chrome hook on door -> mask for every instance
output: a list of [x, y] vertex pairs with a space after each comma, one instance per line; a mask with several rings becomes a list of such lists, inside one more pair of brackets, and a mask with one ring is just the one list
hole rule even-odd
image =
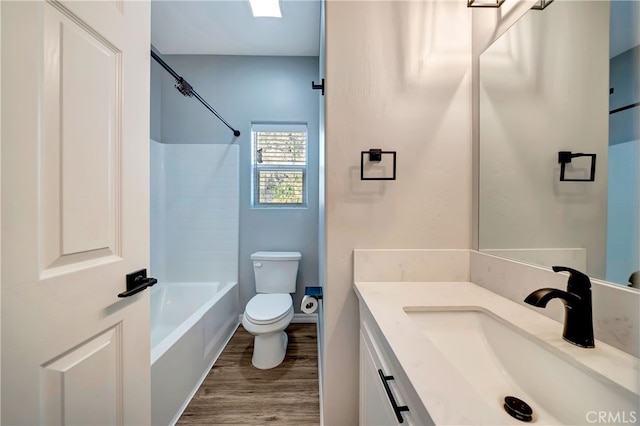
[[129, 297], [135, 294], [140, 292], [148, 287], [150, 287], [157, 283], [157, 279], [149, 277], [147, 277], [147, 269], [142, 269], [137, 271], [130, 273], [126, 275], [126, 291], [118, 294], [118, 297], [124, 298], [125, 297]]

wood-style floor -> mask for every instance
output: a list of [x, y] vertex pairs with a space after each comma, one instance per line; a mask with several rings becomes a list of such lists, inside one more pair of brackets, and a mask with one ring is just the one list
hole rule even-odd
[[253, 337], [240, 326], [216, 362], [214, 366], [179, 420], [177, 425], [263, 425], [267, 424], [282, 425], [319, 425], [319, 395], [316, 324], [291, 324], [286, 331], [289, 337], [286, 359], [278, 367], [267, 370], [259, 370], [252, 366]]

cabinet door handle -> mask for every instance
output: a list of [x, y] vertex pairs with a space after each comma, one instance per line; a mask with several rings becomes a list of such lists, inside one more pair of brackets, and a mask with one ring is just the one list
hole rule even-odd
[[410, 411], [408, 406], [404, 405], [402, 406], [398, 406], [396, 401], [389, 386], [387, 382], [390, 380], [394, 380], [394, 376], [387, 376], [383, 373], [382, 369], [378, 369], [378, 372], [386, 392], [388, 398], [391, 404], [395, 414], [399, 423], [403, 423], [404, 421], [403, 417], [401, 413]]

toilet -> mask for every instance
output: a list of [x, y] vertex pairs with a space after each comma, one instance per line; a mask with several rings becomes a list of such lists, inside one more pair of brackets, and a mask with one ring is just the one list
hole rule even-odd
[[251, 254], [253, 265], [257, 294], [247, 303], [242, 320], [243, 327], [254, 336], [254, 347], [252, 359], [252, 364], [258, 369], [268, 369], [276, 367], [284, 360], [288, 341], [288, 336], [284, 331], [291, 321], [294, 315], [293, 303], [291, 293], [296, 292], [296, 279], [301, 253], [297, 252], [269, 252], [264, 251]]

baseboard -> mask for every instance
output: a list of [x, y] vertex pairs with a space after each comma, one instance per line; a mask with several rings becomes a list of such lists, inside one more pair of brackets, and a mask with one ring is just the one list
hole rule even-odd
[[292, 323], [312, 323], [317, 324], [318, 322], [318, 314], [316, 313], [311, 314], [299, 313], [295, 313], [293, 319], [292, 318]]
[[[311, 314], [298, 313], [294, 313], [294, 316], [291, 322], [292, 323], [310, 323], [317, 324], [318, 322], [318, 314], [315, 313]], [[242, 321], [243, 314], [239, 314], [239, 322], [241, 325]]]

